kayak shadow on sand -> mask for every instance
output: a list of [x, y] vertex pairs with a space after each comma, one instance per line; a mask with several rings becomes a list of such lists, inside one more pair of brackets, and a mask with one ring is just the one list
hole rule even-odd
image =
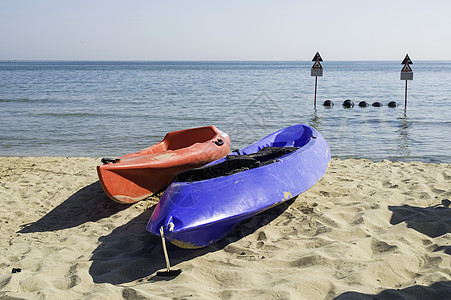
[[[100, 245], [93, 251], [91, 259], [92, 263], [89, 272], [95, 283], [105, 283], [118, 284], [129, 283], [134, 281], [145, 282], [171, 279], [173, 277], [162, 277], [155, 275], [155, 272], [166, 269], [161, 238], [152, 234], [146, 230], [146, 226], [154, 209], [148, 209], [127, 223], [115, 229], [108, 235], [99, 238]], [[293, 198], [262, 213], [245, 220], [227, 236], [221, 240], [207, 247], [198, 249], [181, 249], [168, 242], [166, 244], [171, 265], [174, 270], [178, 268], [178, 264], [215, 251], [221, 250], [231, 243], [235, 242], [259, 229], [278, 217], [289, 207], [294, 200]]]
[[407, 226], [432, 238], [451, 232], [451, 209], [450, 207], [451, 201], [447, 199], [443, 199], [440, 203], [427, 208], [408, 206], [410, 205], [396, 206], [389, 206], [389, 210], [393, 212], [390, 222], [393, 226], [402, 222], [406, 222]]
[[35, 222], [21, 225], [22, 229], [17, 232], [22, 233], [43, 232], [61, 230], [78, 226], [87, 222], [95, 222], [101, 219], [109, 217], [129, 207], [130, 205], [119, 204], [109, 199], [104, 193], [99, 181], [97, 181], [83, 188], [75, 193], [41, 218]]
[[[390, 222], [393, 226], [402, 222], [406, 222], [408, 228], [411, 228], [432, 238], [438, 237], [451, 232], [451, 201], [447, 199], [443, 199], [440, 203], [427, 208], [408, 206], [410, 205], [396, 206], [389, 206], [389, 208], [393, 213]], [[451, 245], [439, 246], [433, 251], [442, 251], [451, 256]]]

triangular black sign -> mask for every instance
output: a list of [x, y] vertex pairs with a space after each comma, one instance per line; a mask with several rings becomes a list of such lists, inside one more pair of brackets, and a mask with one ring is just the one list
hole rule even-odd
[[404, 59], [401, 64], [406, 64], [406, 63], [410, 64], [414, 64], [413, 63], [409, 57], [407, 53]]
[[320, 61], [324, 61], [323, 60], [320, 55], [319, 52], [317, 52], [312, 60], [313, 61], [318, 61], [316, 60]]
[[312, 67], [314, 69], [322, 69], [322, 67], [319, 61], [320, 60], [316, 60]]
[[410, 63], [406, 63], [402, 69], [401, 72], [412, 72], [412, 70], [409, 64]]

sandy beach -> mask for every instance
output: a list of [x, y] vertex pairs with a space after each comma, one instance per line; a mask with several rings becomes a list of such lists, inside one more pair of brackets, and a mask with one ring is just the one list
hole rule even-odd
[[0, 299], [234, 299], [372, 299], [375, 295], [383, 299], [445, 299], [451, 295], [451, 165], [404, 162], [332, 159], [326, 175], [310, 190], [292, 200], [244, 222], [226, 238], [206, 249], [186, 250], [168, 245], [172, 268], [184, 270], [177, 278], [157, 277], [156, 272], [165, 268], [160, 238], [147, 232], [145, 227], [158, 198], [145, 200], [133, 205], [121, 205], [107, 198], [98, 182], [95, 167], [101, 161], [95, 158], [33, 157], [0, 157], [0, 195], [2, 203], [0, 210], [1, 251]]

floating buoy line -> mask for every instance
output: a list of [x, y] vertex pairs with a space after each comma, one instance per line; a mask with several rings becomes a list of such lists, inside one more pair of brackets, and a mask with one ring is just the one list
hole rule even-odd
[[[382, 107], [385, 105], [384, 104], [378, 101], [376, 101], [371, 104], [365, 101], [360, 101], [358, 104], [359, 107], [370, 107], [368, 106], [377, 107]], [[342, 106], [345, 108], [352, 108], [354, 107], [354, 103], [351, 99], [347, 99], [343, 101]], [[334, 105], [333, 101], [331, 100], [325, 100], [323, 104], [323, 106], [328, 107], [333, 107]], [[398, 106], [398, 105], [395, 101], [391, 101], [386, 105], [390, 108], [394, 108]]]

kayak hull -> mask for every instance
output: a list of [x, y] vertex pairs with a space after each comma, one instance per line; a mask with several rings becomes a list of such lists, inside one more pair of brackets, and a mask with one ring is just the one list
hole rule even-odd
[[[324, 176], [330, 159], [330, 151], [327, 143], [320, 133], [313, 128], [302, 124], [298, 124], [280, 130], [226, 158], [221, 159], [199, 169], [184, 172], [177, 175], [158, 203], [147, 225], [147, 230], [156, 235], [160, 235], [160, 227], [163, 226], [165, 238], [174, 244], [182, 248], [198, 248], [207, 246], [222, 238], [232, 231], [240, 222], [294, 197], [307, 190]], [[249, 166], [247, 157], [259, 154], [266, 149], [273, 150], [288, 150], [283, 152], [282, 156], [266, 161], [259, 156], [263, 163], [256, 167]], [[246, 161], [239, 166], [247, 164], [249, 168], [239, 168], [230, 175], [217, 176], [209, 174], [222, 169], [239, 160]], [[200, 174], [210, 178], [203, 180], [198, 178], [193, 181], [178, 181], [178, 178], [196, 178]]]
[[106, 163], [97, 167], [98, 177], [104, 191], [108, 197], [117, 202], [127, 204], [136, 202], [149, 197], [166, 187], [170, 182], [175, 174], [188, 169], [200, 167], [227, 155], [230, 150], [230, 140], [227, 134], [220, 131], [214, 126], [201, 127], [183, 130], [168, 133], [161, 142], [137, 152], [128, 154], [113, 160], [106, 159]]

